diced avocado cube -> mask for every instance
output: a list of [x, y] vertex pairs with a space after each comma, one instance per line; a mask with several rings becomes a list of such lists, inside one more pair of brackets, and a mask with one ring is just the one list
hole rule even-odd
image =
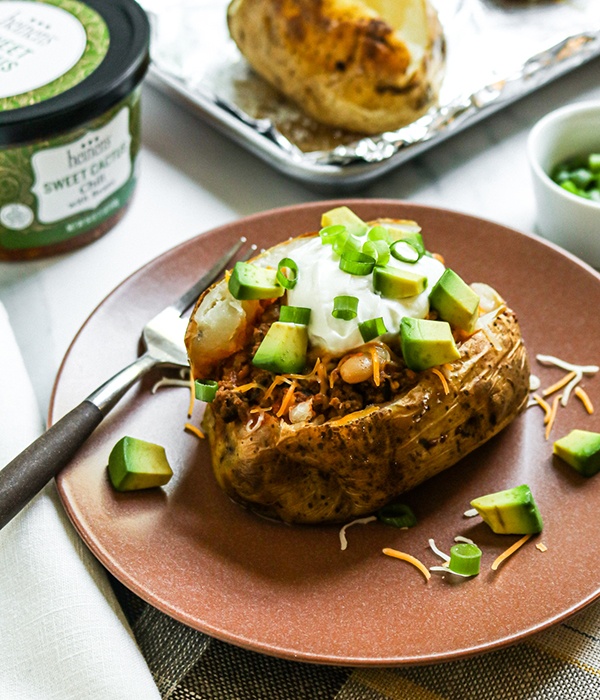
[[541, 515], [528, 485], [521, 485], [516, 487], [480, 497], [471, 501], [471, 506], [475, 508], [486, 524], [497, 534], [532, 534], [542, 532], [543, 524]]
[[348, 233], [355, 236], [361, 236], [365, 235], [368, 229], [368, 225], [349, 208], [345, 206], [341, 206], [328, 211], [323, 214], [321, 220], [321, 226], [324, 227], [335, 225], [341, 225], [345, 226]]
[[114, 488], [120, 491], [128, 491], [146, 489], [164, 485], [171, 479], [173, 472], [167, 460], [165, 450], [162, 446], [129, 436], [125, 436], [116, 443], [109, 456], [108, 463], [108, 472], [110, 480]]
[[270, 299], [280, 297], [285, 293], [285, 289], [277, 280], [277, 270], [260, 267], [251, 263], [239, 261], [235, 265], [229, 279], [228, 286], [230, 293], [234, 298], [242, 300]]
[[553, 452], [559, 457], [583, 475], [588, 477], [592, 476], [600, 471], [600, 433], [593, 432], [576, 429], [553, 443]]
[[395, 299], [406, 298], [418, 295], [426, 289], [427, 281], [426, 277], [417, 273], [387, 265], [389, 266], [375, 266], [373, 273], [373, 283], [375, 291], [380, 293], [383, 297]]
[[450, 269], [446, 269], [430, 293], [429, 300], [432, 307], [437, 311], [440, 318], [448, 322], [453, 327], [463, 330], [468, 333], [472, 333], [478, 317], [479, 307], [479, 297], [470, 286], [465, 283], [460, 276]]
[[257, 350], [252, 361], [255, 366], [276, 373], [299, 373], [305, 368], [308, 340], [307, 325], [277, 321], [272, 324]]
[[404, 317], [401, 322], [400, 331], [402, 354], [407, 366], [414, 371], [420, 371], [459, 359], [460, 355], [453, 338], [450, 326], [448, 322]]

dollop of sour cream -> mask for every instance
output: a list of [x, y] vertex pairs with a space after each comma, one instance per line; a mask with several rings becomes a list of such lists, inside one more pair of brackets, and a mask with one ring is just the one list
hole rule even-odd
[[[384, 298], [373, 289], [373, 275], [358, 276], [342, 271], [339, 267], [339, 257], [333, 251], [331, 246], [322, 244], [320, 237], [316, 236], [299, 243], [290, 253], [298, 267], [298, 278], [295, 287], [287, 292], [288, 305], [311, 308], [311, 315], [308, 327], [309, 340], [312, 345], [334, 355], [341, 355], [365, 343], [358, 328], [358, 323], [381, 316], [389, 333], [398, 333], [402, 317], [425, 318], [429, 311], [429, 293], [444, 271], [444, 264], [426, 254], [416, 264], [405, 263], [391, 257], [387, 265], [406, 270], [425, 276], [427, 280], [427, 287], [421, 294], [403, 299]], [[357, 317], [351, 320], [338, 319], [333, 316], [334, 298], [343, 295], [358, 297]]]

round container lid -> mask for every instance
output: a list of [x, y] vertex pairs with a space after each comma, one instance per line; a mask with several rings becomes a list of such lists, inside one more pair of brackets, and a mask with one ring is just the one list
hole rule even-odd
[[[148, 68], [150, 27], [146, 14], [134, 0], [35, 0], [8, 0], [0, 4], [0, 73], [6, 76], [4, 94], [0, 85], [0, 146], [13, 146], [65, 133], [103, 114], [130, 94], [141, 82]], [[11, 79], [17, 88], [14, 95], [10, 94]]]

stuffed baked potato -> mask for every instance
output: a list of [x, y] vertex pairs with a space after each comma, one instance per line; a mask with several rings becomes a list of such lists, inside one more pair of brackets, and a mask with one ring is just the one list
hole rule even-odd
[[[426, 252], [416, 223], [383, 219], [355, 230], [356, 219], [335, 223], [340, 210], [333, 210], [320, 233], [307, 234], [278, 244], [232, 272], [201, 295], [188, 323], [186, 342], [193, 376], [201, 385], [214, 379], [219, 387], [207, 405], [202, 423], [210, 443], [214, 473], [222, 489], [235, 500], [264, 515], [295, 523], [339, 522], [371, 513], [397, 496], [447, 468], [504, 428], [523, 408], [528, 396], [529, 367], [516, 316], [493, 289], [483, 284], [468, 286], [435, 255]], [[465, 287], [458, 314], [440, 301], [439, 288], [450, 274]], [[301, 338], [299, 354], [292, 351], [296, 336], [287, 334], [277, 347], [264, 350], [274, 328], [297, 332]], [[371, 271], [347, 264], [372, 259]], [[433, 327], [433, 345], [420, 342]], [[420, 330], [415, 337], [411, 328], [417, 323]]]
[[362, 133], [373, 134], [396, 129], [417, 119], [434, 103], [442, 79], [444, 60], [444, 40], [440, 23], [428, 0], [233, 0], [228, 7], [227, 19], [230, 33], [242, 53], [256, 72], [320, 123]]

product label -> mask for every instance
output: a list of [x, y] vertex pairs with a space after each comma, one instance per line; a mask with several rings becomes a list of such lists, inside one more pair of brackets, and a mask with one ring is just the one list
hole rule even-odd
[[32, 159], [32, 166], [35, 178], [32, 192], [36, 195], [38, 203], [37, 217], [41, 224], [50, 224], [94, 208], [128, 181], [132, 174], [130, 154], [129, 108], [123, 107], [110, 122], [97, 130], [88, 132], [80, 139], [67, 145], [36, 152]]
[[95, 229], [123, 208], [133, 192], [136, 179], [136, 158], [140, 145], [140, 111], [139, 107], [140, 87], [128, 98], [101, 116], [73, 131], [54, 138], [27, 144], [10, 149], [0, 149], [0, 260], [12, 251], [25, 251], [51, 247], [74, 239]]
[[1, 0], [0, 5], [0, 112], [31, 105], [57, 95], [77, 85], [99, 66], [107, 52], [109, 43], [108, 30], [104, 21], [94, 10], [74, 0], [43, 0], [36, 2], [29, 0]]

